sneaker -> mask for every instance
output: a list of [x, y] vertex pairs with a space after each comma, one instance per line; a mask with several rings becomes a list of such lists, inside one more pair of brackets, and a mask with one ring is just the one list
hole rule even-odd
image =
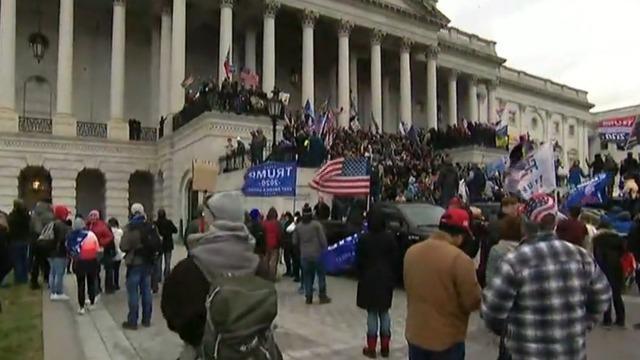
[[88, 307], [88, 310], [92, 311], [95, 310], [96, 306], [96, 304], [95, 303], [91, 304], [91, 302]]
[[86, 313], [86, 309], [83, 307], [81, 308], [79, 308], [77, 313], [79, 314], [77, 315], [84, 315]]
[[135, 324], [131, 324], [126, 321], [122, 323], [122, 328], [126, 330], [130, 330], [134, 331], [138, 329], [138, 326]]
[[313, 299], [311, 298], [306, 298], [306, 304], [309, 305], [313, 304]]
[[94, 304], [98, 302], [100, 298], [100, 294], [97, 294], [94, 299]]
[[320, 298], [320, 304], [328, 304], [332, 302], [331, 298], [330, 298], [326, 296]]
[[62, 301], [66, 301], [70, 300], [69, 296], [68, 296], [65, 294], [59, 294], [58, 295], [57, 294], [58, 300]]
[[49, 299], [50, 297], [50, 301], [55, 301], [59, 300], [59, 298], [57, 294], [55, 294], [51, 293]]
[[86, 299], [85, 302], [85, 306], [87, 306], [91, 304], [90, 300], [88, 299]]

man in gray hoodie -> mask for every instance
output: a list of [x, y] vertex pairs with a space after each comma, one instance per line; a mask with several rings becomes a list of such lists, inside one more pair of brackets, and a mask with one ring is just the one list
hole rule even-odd
[[[189, 239], [191, 256], [177, 263], [165, 281], [162, 293], [161, 309], [169, 329], [177, 333], [185, 343], [185, 347], [180, 357], [181, 360], [191, 360], [197, 358], [197, 350], [201, 345], [205, 327], [206, 311], [205, 304], [213, 279], [221, 274], [246, 275], [258, 272], [259, 257], [254, 253], [254, 241], [244, 223], [243, 199], [236, 193], [219, 193], [207, 199], [203, 205], [204, 220], [207, 225], [203, 233], [190, 234]], [[268, 274], [256, 274], [263, 277]]]
[[322, 225], [317, 221], [312, 219], [312, 208], [307, 204], [305, 204], [302, 211], [302, 221], [296, 227], [293, 234], [293, 242], [294, 246], [299, 246], [301, 257], [301, 263], [303, 271], [303, 282], [305, 291], [306, 303], [311, 305], [313, 301], [313, 287], [316, 274], [318, 279], [320, 304], [326, 304], [332, 301], [327, 295], [326, 283], [324, 266], [321, 261], [321, 255], [328, 247], [326, 237]]

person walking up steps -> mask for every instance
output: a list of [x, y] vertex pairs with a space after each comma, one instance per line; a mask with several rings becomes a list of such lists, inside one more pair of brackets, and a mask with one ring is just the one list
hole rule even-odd
[[73, 221], [72, 230], [67, 236], [66, 247], [73, 261], [73, 271], [76, 277], [77, 285], [78, 314], [84, 315], [86, 311], [86, 294], [88, 292], [90, 309], [94, 306], [96, 297], [96, 287], [95, 282], [97, 278], [97, 274], [98, 265], [97, 256], [99, 249], [99, 244], [97, 238], [93, 232], [85, 229], [85, 224], [82, 218], [77, 218]]
[[142, 305], [142, 326], [150, 327], [152, 308], [151, 277], [154, 261], [160, 253], [162, 244], [157, 229], [153, 223], [147, 221], [143, 206], [135, 202], [131, 207], [132, 218], [124, 229], [124, 233], [121, 241], [120, 248], [125, 254], [125, 263], [127, 267], [126, 283], [129, 309], [127, 320], [121, 325], [125, 329], [137, 331], [140, 301]]

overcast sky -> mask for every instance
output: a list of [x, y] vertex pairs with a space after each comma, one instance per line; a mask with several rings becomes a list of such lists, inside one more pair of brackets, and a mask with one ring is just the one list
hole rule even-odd
[[508, 60], [506, 65], [574, 87], [588, 91], [590, 101], [596, 105], [595, 111], [625, 106], [640, 104], [640, 0], [438, 0], [438, 8], [451, 19], [451, 25], [497, 42], [497, 53]]

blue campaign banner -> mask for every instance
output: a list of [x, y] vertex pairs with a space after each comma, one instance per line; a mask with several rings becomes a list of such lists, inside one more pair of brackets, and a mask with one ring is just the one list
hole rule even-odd
[[245, 181], [242, 189], [244, 196], [263, 197], [288, 196], [296, 196], [297, 178], [297, 165], [293, 162], [268, 162], [258, 165], [252, 166], [245, 175], [244, 179]]
[[323, 252], [321, 256], [321, 261], [324, 266], [326, 273], [334, 275], [348, 271], [355, 266], [356, 249], [360, 234], [356, 233], [342, 240], [335, 244], [328, 247], [328, 249]]
[[595, 205], [605, 203], [608, 199], [606, 189], [608, 182], [608, 176], [602, 172], [595, 177], [577, 186], [568, 196], [565, 203], [565, 209], [574, 206]]

